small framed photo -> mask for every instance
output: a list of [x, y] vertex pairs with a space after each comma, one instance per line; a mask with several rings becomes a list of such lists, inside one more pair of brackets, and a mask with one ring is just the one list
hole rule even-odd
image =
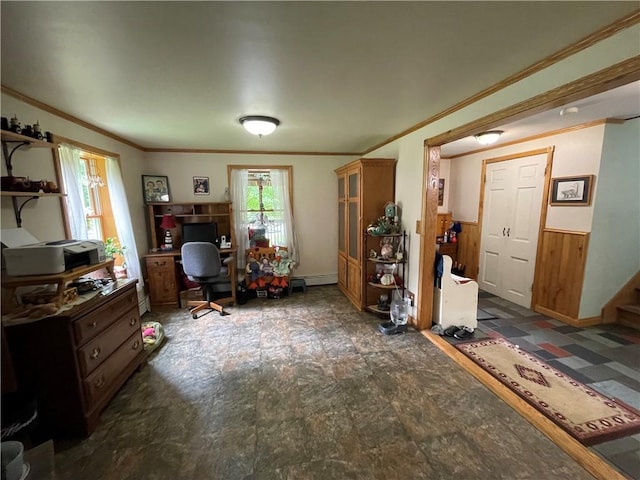
[[552, 178], [552, 188], [551, 192], [550, 205], [559, 206], [587, 206], [591, 204], [593, 186], [595, 179], [595, 175], [584, 175], [586, 176], [564, 177]]
[[438, 183], [438, 206], [443, 206], [444, 194], [445, 183], [445, 179], [443, 178], [439, 178]]
[[142, 182], [144, 201], [146, 203], [168, 203], [171, 201], [168, 177], [166, 176], [152, 175], [142, 175]]
[[209, 181], [209, 177], [193, 177], [193, 193], [196, 195], [210, 195]]

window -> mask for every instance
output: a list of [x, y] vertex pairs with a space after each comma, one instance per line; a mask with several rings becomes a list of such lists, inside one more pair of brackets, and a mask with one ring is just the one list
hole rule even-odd
[[292, 166], [229, 166], [228, 171], [234, 208], [234, 222], [238, 252], [238, 266], [244, 268], [244, 250], [252, 246], [287, 246], [291, 258], [297, 260], [297, 245], [293, 220], [292, 177]]
[[[117, 233], [110, 200], [109, 189], [107, 181], [105, 157], [83, 151], [79, 153], [81, 162], [79, 166], [81, 172], [79, 185], [81, 192], [81, 197], [86, 225], [87, 238], [105, 241], [109, 238], [115, 239], [116, 246], [120, 244]], [[122, 264], [125, 260], [117, 255], [116, 260], [117, 265]]]
[[56, 157], [66, 195], [63, 206], [67, 239], [99, 239], [104, 241], [108, 250], [116, 253], [116, 265], [127, 267], [120, 270], [122, 275], [139, 280], [136, 286], [140, 299], [144, 296], [144, 283], [124, 185], [118, 155], [90, 147], [59, 136], [54, 136], [54, 141], [59, 144]]
[[263, 228], [265, 236], [269, 241], [271, 246], [282, 246], [287, 245], [287, 237], [284, 224], [284, 220], [285, 214], [282, 205], [278, 205], [270, 172], [271, 171], [249, 170], [248, 184], [247, 189], [247, 203], [246, 212], [249, 225], [249, 234], [251, 237], [251, 231]]

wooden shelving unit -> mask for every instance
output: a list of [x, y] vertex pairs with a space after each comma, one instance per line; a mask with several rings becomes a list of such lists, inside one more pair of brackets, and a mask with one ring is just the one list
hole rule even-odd
[[[58, 147], [58, 144], [37, 139], [9, 131], [1, 130], [1, 137], [2, 149], [8, 176], [13, 176], [13, 156], [20, 148], [45, 148], [53, 150]], [[25, 205], [30, 201], [43, 197], [55, 197], [59, 198], [67, 195], [60, 193], [28, 192], [22, 191], [1, 191], [0, 196], [11, 197], [16, 221], [16, 226], [21, 228], [22, 224], [21, 212]], [[20, 203], [18, 199], [24, 199]]]
[[[364, 245], [367, 252], [376, 251], [380, 248], [380, 240], [387, 239], [393, 244], [394, 248], [394, 257], [390, 258], [373, 257], [369, 257], [367, 262], [366, 273], [367, 282], [365, 294], [366, 310], [381, 316], [389, 316], [389, 309], [382, 309], [378, 307], [378, 302], [380, 295], [384, 294], [388, 295], [389, 305], [393, 299], [393, 293], [396, 289], [401, 297], [404, 297], [406, 277], [405, 267], [406, 263], [406, 232], [394, 234], [370, 235], [365, 233]], [[370, 278], [388, 266], [394, 265], [393, 274], [398, 276], [401, 281], [400, 285], [393, 283], [387, 285], [377, 282], [371, 281]], [[398, 251], [402, 251], [402, 258], [398, 260], [395, 256]]]

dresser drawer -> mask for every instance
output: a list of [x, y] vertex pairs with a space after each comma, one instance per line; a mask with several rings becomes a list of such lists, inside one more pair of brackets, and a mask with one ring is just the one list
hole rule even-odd
[[143, 343], [140, 329], [132, 335], [108, 358], [90, 374], [87, 378], [82, 381], [84, 390], [86, 397], [86, 408], [89, 410], [104, 397], [111, 394], [111, 388], [118, 380], [125, 366], [132, 362], [135, 358], [143, 353]]
[[126, 312], [135, 306], [137, 307], [137, 295], [134, 288], [132, 291], [122, 296], [117, 297], [111, 300], [99, 308], [80, 318], [73, 322], [73, 327], [75, 338], [77, 345], [82, 345], [93, 338], [99, 333], [103, 331], [120, 318]]
[[78, 362], [80, 367], [81, 377], [85, 377], [101, 364], [126, 340], [136, 331], [140, 329], [139, 311], [137, 307], [127, 312], [117, 321], [103, 332], [82, 347], [77, 350]]

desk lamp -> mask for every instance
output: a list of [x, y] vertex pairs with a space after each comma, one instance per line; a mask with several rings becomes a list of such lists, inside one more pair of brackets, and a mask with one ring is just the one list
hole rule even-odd
[[173, 248], [171, 229], [176, 228], [176, 224], [173, 215], [169, 214], [164, 214], [161, 223], [159, 227], [165, 229], [165, 234], [163, 250], [172, 250]]

